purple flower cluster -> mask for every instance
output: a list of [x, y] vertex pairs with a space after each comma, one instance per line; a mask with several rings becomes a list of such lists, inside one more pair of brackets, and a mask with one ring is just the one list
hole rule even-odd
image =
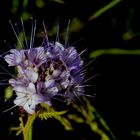
[[54, 42], [56, 43], [48, 43], [47, 45], [39, 47], [27, 49], [20, 49], [22, 50], [14, 49], [10, 50], [10, 54], [8, 54], [4, 57], [5, 61], [10, 65], [8, 66], [14, 66], [17, 70], [17, 76], [9, 80], [9, 84], [13, 87], [13, 89], [15, 92], [17, 97], [14, 101], [15, 104], [24, 108], [24, 110], [28, 112], [29, 114], [33, 114], [35, 112], [36, 106], [40, 103], [45, 103], [51, 106], [52, 104], [51, 100], [54, 98], [61, 99], [67, 102], [68, 104], [72, 102], [72, 101], [76, 96], [78, 97], [84, 94], [84, 90], [82, 86], [81, 85], [83, 81], [84, 76], [81, 70], [83, 66], [83, 62], [80, 57], [80, 56], [74, 47], [69, 47], [65, 48], [63, 45], [58, 42]]

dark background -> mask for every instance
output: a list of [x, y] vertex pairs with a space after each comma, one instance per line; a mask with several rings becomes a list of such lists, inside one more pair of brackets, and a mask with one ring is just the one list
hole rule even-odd
[[[84, 25], [79, 31], [70, 33], [70, 43], [85, 38], [76, 45], [79, 51], [81, 51], [86, 48], [85, 60], [86, 62], [90, 61], [89, 56], [90, 53], [95, 50], [107, 48], [134, 49], [140, 49], [140, 38], [139, 34], [140, 30], [140, 10], [138, 0], [129, 1], [125, 0], [121, 2], [107, 11], [97, 18], [91, 21], [87, 21], [91, 15], [111, 1], [109, 0], [82, 0], [84, 1], [76, 0], [65, 0], [65, 4], [61, 4], [55, 1], [46, 1], [44, 8], [39, 8], [35, 5], [35, 1], [29, 1], [27, 7], [23, 9], [23, 1], [20, 2], [15, 13], [12, 10], [14, 0], [0, 0], [0, 35], [1, 47], [3, 50], [3, 40], [7, 40], [8, 44], [15, 42], [16, 40], [9, 24], [9, 19], [18, 23], [23, 11], [30, 13], [33, 18], [37, 19], [38, 22], [44, 20], [51, 29], [59, 20], [61, 30], [67, 27], [68, 20], [74, 17], [79, 18]], [[114, 133], [118, 140], [138, 140], [140, 137], [132, 135], [131, 131], [140, 131], [140, 117], [139, 113], [140, 101], [139, 95], [140, 91], [140, 56], [132, 55], [103, 55], [96, 58], [94, 62], [86, 69], [88, 73], [87, 78], [96, 74], [100, 74], [89, 82], [93, 85], [91, 89], [86, 91], [90, 94], [96, 93], [96, 98], [90, 100], [104, 119]], [[35, 127], [35, 135], [34, 139], [46, 139], [48, 140], [57, 138], [62, 140], [65, 139], [81, 140], [88, 139], [99, 139], [98, 137], [90, 132], [89, 128], [77, 127], [76, 132], [64, 132], [63, 127], [61, 127], [57, 121], [51, 120], [44, 123], [37, 120]], [[7, 131], [12, 122], [17, 122], [17, 113], [11, 116], [9, 112], [4, 114], [0, 113], [0, 140], [10, 140], [15, 139], [14, 134]], [[0, 94], [2, 95], [0, 99], [0, 111], [8, 107], [13, 103], [4, 103], [3, 98], [4, 87], [1, 85]], [[121, 36], [128, 31], [133, 29], [133, 35], [125, 40]], [[16, 138], [20, 140], [20, 137]], [[39, 124], [39, 127], [36, 125]]]

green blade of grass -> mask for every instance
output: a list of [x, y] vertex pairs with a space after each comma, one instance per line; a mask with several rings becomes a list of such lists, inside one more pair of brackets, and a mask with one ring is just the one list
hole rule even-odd
[[90, 58], [96, 58], [102, 55], [140, 55], [140, 49], [132, 50], [128, 50], [122, 49], [115, 48], [111, 49], [102, 49], [93, 51], [90, 55]]
[[90, 21], [98, 17], [108, 10], [110, 9], [116, 5], [120, 2], [122, 1], [120, 0], [113, 0], [113, 1], [103, 7], [95, 12], [92, 16], [89, 17], [89, 21]]

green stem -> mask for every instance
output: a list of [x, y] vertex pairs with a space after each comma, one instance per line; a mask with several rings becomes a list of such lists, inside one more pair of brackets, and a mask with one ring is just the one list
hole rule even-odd
[[28, 119], [25, 126], [23, 130], [23, 134], [24, 140], [32, 140], [32, 126], [34, 121], [36, 117], [36, 113], [32, 114], [34, 115], [30, 115], [29, 114]]

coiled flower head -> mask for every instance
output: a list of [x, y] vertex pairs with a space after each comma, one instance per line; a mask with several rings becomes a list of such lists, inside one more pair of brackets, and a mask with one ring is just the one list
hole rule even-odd
[[80, 56], [75, 48], [71, 46], [66, 46], [57, 41], [55, 43], [49, 42], [47, 38], [45, 43], [43, 45], [38, 47], [34, 47], [32, 43], [31, 47], [27, 47], [27, 49], [11, 49], [9, 54], [7, 54], [4, 58], [8, 65], [17, 69], [17, 75], [13, 78], [9, 80], [9, 83], [13, 88], [16, 94], [16, 98], [14, 101], [15, 104], [24, 108], [24, 110], [30, 114], [34, 114], [36, 107], [39, 103], [45, 103], [52, 107], [52, 99], [57, 97], [58, 99], [61, 98], [69, 104], [73, 101], [75, 97], [80, 97], [78, 96], [84, 95], [84, 90], [82, 86], [81, 86], [84, 78], [83, 74], [81, 70], [83, 66], [83, 62]]

